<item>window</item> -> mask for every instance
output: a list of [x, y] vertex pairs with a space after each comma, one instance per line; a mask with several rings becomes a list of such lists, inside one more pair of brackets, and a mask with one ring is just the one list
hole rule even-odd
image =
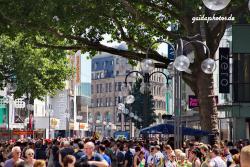
[[94, 93], [93, 86], [92, 84], [91, 86], [91, 94], [93, 94]]
[[122, 83], [120, 82], [118, 82], [118, 91], [121, 91], [121, 87]]
[[109, 83], [106, 83], [105, 86], [105, 92], [108, 92], [108, 89]]
[[112, 103], [112, 99], [113, 98], [109, 97], [109, 106], [110, 106], [114, 105]]
[[100, 105], [101, 106], [103, 106], [102, 98], [99, 99]]
[[115, 91], [119, 90], [118, 89], [118, 84], [119, 83], [115, 82]]
[[103, 92], [102, 85], [101, 83], [99, 86], [100, 91], [98, 92], [102, 93]]
[[109, 83], [109, 92], [112, 92], [112, 83]]
[[99, 93], [99, 84], [97, 84], [96, 87], [97, 93]]
[[116, 71], [116, 75], [119, 75], [119, 71]]
[[119, 64], [119, 58], [116, 59], [116, 64]]

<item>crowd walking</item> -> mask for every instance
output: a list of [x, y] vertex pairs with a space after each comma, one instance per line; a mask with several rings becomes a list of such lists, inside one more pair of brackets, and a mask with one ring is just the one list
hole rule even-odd
[[46, 139], [48, 140], [38, 139], [36, 140], [26, 139], [14, 141], [0, 142], [0, 162], [2, 167], [85, 167], [250, 167], [250, 146], [248, 140], [240, 141], [236, 143], [225, 141], [211, 146], [207, 144], [196, 141], [185, 140], [181, 149], [173, 149], [172, 143], [146, 140], [139, 139], [135, 140], [115, 140], [111, 138], [100, 141], [88, 138], [81, 139], [65, 138], [52, 139], [54, 140]]

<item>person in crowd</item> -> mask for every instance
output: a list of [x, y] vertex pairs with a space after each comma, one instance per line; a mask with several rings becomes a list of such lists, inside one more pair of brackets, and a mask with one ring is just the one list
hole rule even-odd
[[36, 160], [33, 167], [46, 167], [46, 162], [43, 160]]
[[149, 167], [153, 167], [154, 163], [154, 146], [150, 146], [150, 152], [148, 157], [146, 163], [148, 166]]
[[100, 145], [99, 148], [99, 152], [104, 160], [108, 163], [109, 167], [111, 167], [111, 158], [105, 153], [106, 149], [105, 145]]
[[[123, 144], [118, 144], [118, 151], [117, 149], [115, 156], [116, 154], [117, 162], [117, 167], [124, 167], [124, 162], [125, 164], [124, 160], [125, 162], [125, 153], [123, 151]], [[115, 165], [114, 167], [116, 167]]]
[[133, 160], [133, 167], [137, 167], [139, 165], [140, 161], [139, 155], [141, 150], [142, 149], [138, 146], [135, 147], [135, 152]]
[[229, 166], [233, 163], [232, 155], [231, 154], [228, 147], [224, 145], [223, 150], [223, 158], [226, 162], [226, 165]]
[[228, 167], [240, 167], [240, 153], [233, 155], [232, 160], [233, 158], [233, 161], [231, 165]]
[[212, 167], [227, 167], [226, 163], [222, 159], [220, 156], [220, 149], [218, 148], [213, 148], [211, 152], [210, 151], [210, 156], [211, 158], [209, 162], [209, 166]]
[[156, 145], [154, 151], [155, 149], [154, 156], [154, 161], [155, 167], [164, 167], [164, 156], [160, 150], [160, 146], [158, 145]]
[[25, 161], [26, 167], [33, 167], [34, 164], [36, 160], [34, 158], [34, 150], [32, 149], [27, 149], [25, 153]]
[[180, 158], [178, 162], [177, 163], [177, 167], [192, 167], [192, 163], [187, 160], [186, 154], [182, 152], [183, 153], [180, 153], [179, 157], [180, 155], [179, 159]]
[[47, 156], [46, 158], [46, 147], [47, 147], [44, 143], [43, 145], [43, 141], [41, 140], [40, 140], [36, 142], [35, 147], [35, 158], [37, 159], [41, 159], [46, 160]]
[[88, 143], [84, 144], [84, 149], [85, 155], [80, 158], [80, 161], [85, 162], [87, 162], [88, 163], [90, 167], [108, 167], [109, 165], [102, 157], [100, 154], [94, 152], [95, 146], [93, 142], [86, 142]]
[[190, 155], [190, 159], [192, 163], [192, 166], [195, 167], [200, 167], [201, 165], [200, 154], [201, 156], [200, 150], [197, 148], [193, 148], [195, 149], [191, 150]]
[[16, 147], [13, 147], [11, 152], [12, 154], [12, 158], [6, 161], [4, 165], [4, 167], [13, 167], [14, 165], [15, 164], [21, 161], [23, 161], [21, 158], [21, 148], [18, 146], [14, 146]]
[[76, 144], [78, 145], [78, 149], [77, 150], [74, 154], [74, 155], [77, 161], [78, 160], [84, 155], [84, 149], [83, 151], [84, 147], [84, 143], [81, 141], [80, 141]]
[[73, 155], [74, 153], [74, 151], [70, 145], [70, 142], [68, 141], [64, 141], [63, 143], [63, 147], [61, 151], [59, 153], [59, 162], [62, 167], [63, 165], [63, 160], [66, 155]]
[[74, 167], [76, 160], [76, 158], [72, 155], [66, 155], [63, 159], [63, 167]]
[[246, 146], [241, 149], [240, 156], [240, 166], [243, 167], [250, 167], [250, 145]]
[[164, 148], [164, 153], [163, 151], [164, 159], [165, 167], [167, 165], [169, 160], [169, 156], [173, 151], [172, 147], [169, 145], [165, 145]]
[[182, 150], [178, 149], [176, 149], [175, 148], [174, 153], [176, 156], [176, 161], [179, 161], [180, 159], [180, 154], [183, 153]]
[[133, 155], [131, 151], [130, 152], [130, 147], [128, 143], [125, 143], [124, 146], [124, 150], [126, 153], [125, 154], [125, 158], [124, 167], [132, 167], [133, 165]]
[[59, 160], [59, 146], [60, 144], [58, 140], [55, 139], [51, 142], [53, 143], [52, 146], [51, 151], [52, 155], [50, 156], [53, 156], [52, 160], [53, 158], [53, 166], [51, 167], [60, 167]]
[[145, 153], [142, 151], [140, 151], [138, 156], [139, 162], [139, 164], [135, 167], [145, 167], [146, 166]]

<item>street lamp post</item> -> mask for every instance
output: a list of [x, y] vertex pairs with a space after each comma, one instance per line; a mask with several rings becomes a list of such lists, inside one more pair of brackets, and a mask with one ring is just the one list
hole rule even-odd
[[[152, 48], [153, 45], [157, 43], [165, 43], [169, 45], [167, 46], [170, 46], [174, 52], [175, 59], [172, 66], [173, 67], [174, 75], [175, 79], [174, 80], [174, 94], [175, 98], [174, 102], [175, 110], [175, 148], [180, 148], [181, 144], [180, 144], [181, 130], [181, 98], [182, 100], [181, 93], [181, 72], [186, 71], [189, 69], [190, 61], [188, 57], [184, 55], [183, 54], [184, 48], [191, 44], [195, 43], [200, 44], [206, 48], [206, 52], [208, 56], [209, 57], [202, 61], [201, 66], [202, 71], [207, 74], [212, 74], [216, 67], [215, 62], [211, 57], [210, 59], [210, 51], [208, 47], [202, 42], [196, 40], [187, 42], [183, 47], [183, 42], [181, 38], [180, 40], [181, 55], [177, 56], [177, 52], [175, 48], [170, 42], [166, 41], [157, 41], [153, 43], [147, 48], [146, 59], [143, 59], [141, 69], [142, 67], [142, 72], [140, 71], [132, 71], [127, 74], [125, 78], [124, 86], [127, 90], [127, 78], [130, 74], [135, 73], [140, 74], [143, 78], [144, 84], [142, 88], [142, 89], [146, 95], [149, 91], [150, 82], [150, 78], [153, 74], [158, 73], [160, 73], [164, 75], [167, 81], [167, 85], [168, 85], [168, 81], [173, 76], [168, 76], [164, 73], [160, 71], [155, 71], [150, 74], [150, 72], [154, 70], [154, 64], [153, 60], [149, 59], [148, 56], [149, 49]], [[144, 106], [143, 113], [146, 114], [147, 106], [147, 101], [144, 95]]]
[[49, 140], [51, 137], [51, 115], [53, 112], [53, 111], [50, 107], [47, 111], [49, 118]]
[[96, 120], [95, 131], [96, 133], [96, 129], [98, 123], [99, 125], [101, 121], [100, 120]]

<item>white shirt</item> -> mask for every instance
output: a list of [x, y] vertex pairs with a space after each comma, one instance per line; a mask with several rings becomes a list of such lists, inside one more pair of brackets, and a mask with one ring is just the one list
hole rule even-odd
[[147, 159], [147, 164], [153, 164], [154, 160], [154, 156], [151, 154], [150, 153]]
[[213, 167], [227, 167], [226, 163], [220, 158], [222, 157], [217, 156], [213, 158], [212, 158], [209, 163], [210, 166]]

